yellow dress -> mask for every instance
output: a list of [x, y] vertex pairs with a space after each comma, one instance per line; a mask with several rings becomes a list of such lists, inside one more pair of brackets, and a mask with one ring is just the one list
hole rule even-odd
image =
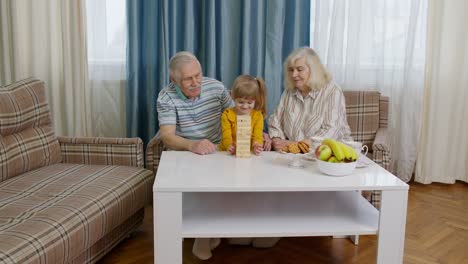
[[[232, 143], [236, 141], [236, 112], [234, 106], [233, 108], [229, 108], [224, 111], [221, 118], [222, 133], [222, 137], [220, 145], [220, 151], [226, 151]], [[263, 124], [264, 126], [263, 116], [261, 112], [257, 110], [253, 110], [250, 112], [252, 132], [251, 139], [251, 145], [252, 147], [254, 142], [263, 145]]]

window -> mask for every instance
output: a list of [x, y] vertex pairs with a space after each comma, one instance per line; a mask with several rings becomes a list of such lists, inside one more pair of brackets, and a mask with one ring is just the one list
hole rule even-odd
[[427, 0], [402, 0], [386, 1], [369, 0], [353, 1], [349, 0], [331, 1], [311, 0], [311, 27], [310, 42], [312, 47], [316, 49], [325, 64], [332, 65], [353, 65], [365, 68], [372, 68], [384, 64], [386, 68], [403, 67], [408, 57], [412, 59], [411, 64], [418, 67], [423, 67], [425, 54]]
[[[127, 36], [126, 21], [126, 0], [86, 0], [87, 22], [88, 54], [88, 61], [90, 69], [90, 79], [104, 78], [110, 80], [122, 79], [125, 75], [125, 71], [122, 71], [122, 66], [124, 66], [126, 61], [126, 40]], [[100, 74], [100, 77], [95, 75]]]

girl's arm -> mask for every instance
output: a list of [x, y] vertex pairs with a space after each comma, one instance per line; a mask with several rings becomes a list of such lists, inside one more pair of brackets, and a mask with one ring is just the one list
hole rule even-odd
[[256, 110], [252, 116], [252, 121], [251, 119], [252, 125], [252, 149], [255, 155], [259, 155], [263, 150], [263, 130], [264, 122], [262, 113]]
[[252, 121], [252, 145], [255, 143], [257, 143], [263, 146], [263, 130], [264, 124], [262, 112], [256, 111], [255, 112], [252, 116], [251, 123]]
[[226, 109], [223, 113], [221, 117], [222, 139], [221, 137], [220, 150], [222, 151], [226, 151], [233, 142], [231, 123], [229, 120], [229, 109]]

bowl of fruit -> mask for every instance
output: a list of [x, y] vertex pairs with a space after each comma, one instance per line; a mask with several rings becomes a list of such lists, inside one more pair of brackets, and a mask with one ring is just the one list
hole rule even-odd
[[319, 170], [323, 173], [330, 176], [343, 176], [348, 175], [352, 173], [356, 167], [357, 154], [355, 150], [351, 147], [340, 142], [332, 139], [324, 139], [321, 144], [315, 150], [315, 154]]

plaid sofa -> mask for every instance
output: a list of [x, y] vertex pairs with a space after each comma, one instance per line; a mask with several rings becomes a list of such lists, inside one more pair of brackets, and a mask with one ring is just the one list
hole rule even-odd
[[34, 79], [26, 79], [5, 87], [0, 87], [0, 263], [95, 263], [130, 233], [141, 224], [144, 216], [144, 206], [151, 196], [151, 188], [154, 177], [151, 172], [143, 168], [143, 144], [140, 138], [77, 138], [57, 137], [54, 132], [45, 95], [44, 83]]
[[[390, 139], [388, 129], [388, 108], [389, 98], [381, 95], [376, 91], [344, 91], [346, 104], [347, 118], [351, 131], [351, 135], [355, 141], [359, 141], [368, 146], [369, 150], [368, 154], [371, 159], [378, 164], [392, 173], [392, 162], [390, 148]], [[162, 142], [156, 136], [147, 144], [146, 155], [146, 168], [156, 174], [162, 152], [165, 148]], [[380, 208], [381, 192], [373, 192], [365, 195], [375, 207]]]

